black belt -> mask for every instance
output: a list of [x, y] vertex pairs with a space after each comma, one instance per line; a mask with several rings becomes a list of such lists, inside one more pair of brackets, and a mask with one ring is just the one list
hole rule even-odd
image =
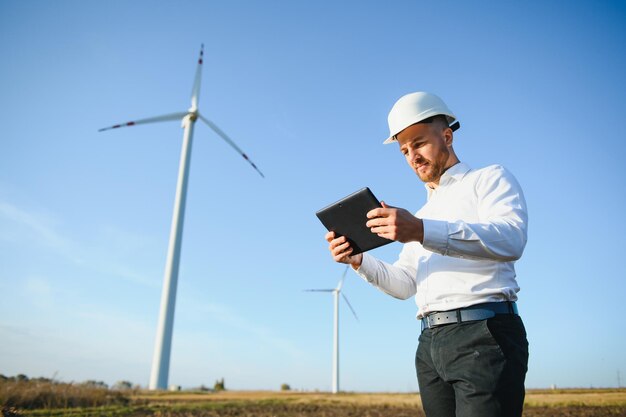
[[421, 319], [422, 331], [427, 328], [432, 328], [449, 324], [489, 319], [493, 317], [497, 314], [509, 314], [518, 315], [518, 310], [515, 302], [492, 302], [479, 304], [459, 309], [441, 312], [434, 312]]

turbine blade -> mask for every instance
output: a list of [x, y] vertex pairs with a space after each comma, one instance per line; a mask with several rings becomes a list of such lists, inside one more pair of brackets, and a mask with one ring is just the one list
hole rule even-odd
[[201, 76], [203, 60], [203, 49], [204, 45], [202, 43], [199, 57], [195, 75], [193, 87], [192, 88], [191, 107], [190, 111], [196, 111], [198, 108], [201, 80]]
[[141, 124], [145, 124], [158, 122], [175, 120], [180, 119], [187, 115], [187, 112], [178, 112], [180, 113], [175, 113], [159, 116], [131, 121], [121, 124], [114, 125], [109, 127], [102, 128], [98, 130], [99, 132], [118, 128], [123, 127], [128, 127]]
[[348, 306], [352, 312], [357, 321], [359, 321], [358, 317], [355, 311], [352, 307], [346, 296], [342, 293], [341, 294], [346, 302]]
[[264, 178], [264, 175], [241, 149], [215, 124], [198, 113], [198, 117], [204, 122], [232, 147], [247, 161], [251, 164], [254, 169]]
[[347, 272], [350, 266], [351, 265], [347, 265], [344, 271], [336, 289], [337, 291], [341, 291], [344, 281], [346, 277]]
[[333, 292], [336, 290], [332, 289], [306, 289], [302, 291], [309, 292]]

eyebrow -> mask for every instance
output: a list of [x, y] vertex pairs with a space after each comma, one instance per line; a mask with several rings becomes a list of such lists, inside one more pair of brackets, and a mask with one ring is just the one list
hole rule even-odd
[[402, 145], [401, 144], [400, 149], [404, 148], [403, 147], [415, 142], [419, 142], [424, 140], [425, 136], [424, 134], [421, 134], [414, 137], [410, 140], [406, 142]]

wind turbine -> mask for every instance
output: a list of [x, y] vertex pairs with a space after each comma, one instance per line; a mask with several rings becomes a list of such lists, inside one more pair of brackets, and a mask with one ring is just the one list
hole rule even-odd
[[182, 120], [181, 125], [184, 130], [177, 185], [164, 278], [159, 319], [156, 338], [149, 389], [167, 389], [168, 381], [174, 315], [184, 217], [194, 125], [199, 118], [241, 155], [263, 177], [262, 173], [241, 149], [215, 124], [201, 115], [198, 111], [198, 107], [203, 59], [203, 45], [201, 45], [191, 96], [191, 107], [185, 112], [179, 112], [127, 122], [100, 129], [100, 131], [151, 123], [178, 120]]
[[358, 320], [356, 313], [349, 302], [346, 296], [341, 291], [349, 266], [348, 264], [341, 277], [336, 288], [332, 289], [310, 289], [304, 290], [310, 292], [329, 292], [334, 294], [334, 309], [333, 354], [332, 393], [339, 393], [339, 295], [341, 294], [356, 319]]

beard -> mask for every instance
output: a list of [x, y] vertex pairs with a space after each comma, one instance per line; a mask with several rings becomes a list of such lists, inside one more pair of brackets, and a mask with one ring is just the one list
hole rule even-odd
[[427, 183], [438, 182], [440, 178], [446, 170], [446, 164], [449, 154], [449, 152], [446, 148], [445, 151], [441, 153], [440, 158], [434, 161], [428, 160], [424, 160], [417, 162], [413, 165], [413, 169], [422, 182]]

